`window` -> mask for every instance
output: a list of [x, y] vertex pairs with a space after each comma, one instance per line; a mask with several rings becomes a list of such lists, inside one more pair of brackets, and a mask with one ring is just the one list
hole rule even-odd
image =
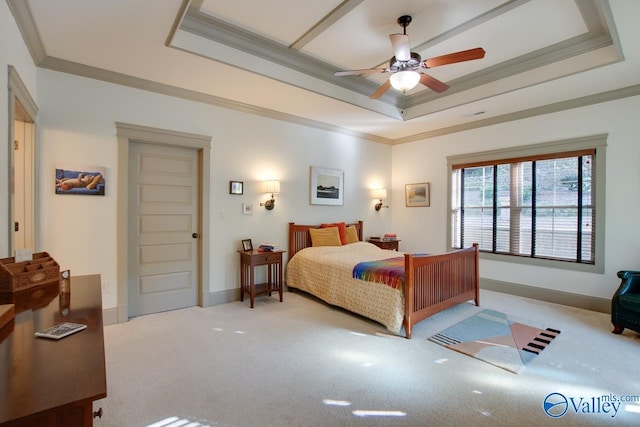
[[535, 264], [559, 267], [567, 264], [580, 265], [577, 269], [600, 270], [602, 233], [596, 232], [605, 222], [599, 218], [605, 210], [595, 208], [605, 201], [596, 198], [596, 182], [600, 183], [599, 176], [604, 180], [603, 168], [598, 169], [597, 165], [604, 157], [604, 137], [590, 138], [504, 150], [468, 156], [449, 157], [451, 206], [450, 219], [450, 244], [452, 248], [466, 247], [478, 242], [482, 254], [495, 254], [502, 260], [516, 261], [533, 260]]

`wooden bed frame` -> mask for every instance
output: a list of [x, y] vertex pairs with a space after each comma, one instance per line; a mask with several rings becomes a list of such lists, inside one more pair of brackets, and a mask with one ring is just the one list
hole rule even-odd
[[[442, 254], [423, 256], [415, 256], [411, 254], [405, 254], [405, 283], [403, 289], [405, 305], [403, 324], [406, 338], [411, 338], [413, 325], [436, 313], [469, 300], [474, 300], [475, 304], [479, 306], [479, 281], [478, 264], [479, 254], [478, 243], [471, 247]], [[319, 225], [302, 225], [289, 222], [289, 260], [293, 257], [297, 251], [311, 246], [309, 228], [319, 228]], [[349, 225], [355, 225], [360, 242], [363, 240], [363, 220]]]

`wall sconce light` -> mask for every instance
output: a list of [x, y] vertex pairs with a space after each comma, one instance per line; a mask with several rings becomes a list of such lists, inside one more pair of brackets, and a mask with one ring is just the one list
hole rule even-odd
[[260, 206], [264, 206], [267, 210], [271, 210], [275, 208], [275, 203], [274, 194], [280, 193], [280, 182], [277, 180], [270, 180], [268, 181], [264, 181], [264, 193], [271, 194], [271, 198], [265, 202], [260, 204]]
[[379, 201], [375, 206], [375, 210], [379, 212], [381, 208], [389, 208], [388, 204], [387, 206], [383, 205], [383, 199], [387, 199], [387, 194], [386, 189], [376, 189], [378, 190], [374, 190], [374, 198], [379, 199]]

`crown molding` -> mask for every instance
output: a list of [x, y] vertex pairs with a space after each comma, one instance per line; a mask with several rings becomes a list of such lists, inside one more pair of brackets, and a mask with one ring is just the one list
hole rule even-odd
[[183, 20], [191, 4], [193, 4], [191, 0], [183, 0], [182, 4], [169, 32], [168, 36], [165, 42], [165, 46], [170, 47], [171, 43]]
[[38, 65], [46, 56], [45, 50], [31, 12], [27, 1], [23, 0], [6, 0], [7, 4], [15, 19], [17, 25], [35, 65]]
[[469, 130], [528, 118], [582, 107], [640, 95], [640, 84], [537, 107], [518, 111], [494, 117], [483, 119], [468, 123], [443, 128], [395, 139], [359, 132], [281, 112], [234, 101], [215, 96], [109, 71], [52, 57], [48, 57], [40, 66], [51, 70], [80, 76], [147, 91], [251, 114], [327, 131], [335, 132], [378, 143], [393, 145], [408, 143]]
[[336, 7], [315, 25], [297, 40], [289, 46], [290, 49], [299, 50], [332, 25], [337, 22], [349, 12], [361, 4], [365, 0], [344, 0], [341, 4]]
[[406, 137], [394, 139], [393, 144], [402, 144], [441, 136], [494, 125], [528, 118], [553, 113], [579, 108], [587, 106], [640, 95], [640, 84], [573, 99], [514, 112], [459, 125], [452, 126], [431, 131], [421, 133]]
[[372, 134], [362, 133], [289, 114], [280, 112], [203, 93], [111, 71], [52, 57], [48, 57], [40, 63], [39, 67], [55, 71], [79, 76], [165, 95], [237, 111], [301, 125], [313, 128], [335, 132], [374, 142], [386, 144], [392, 144], [393, 140]]
[[[462, 92], [486, 84], [501, 80], [551, 64], [612, 45], [613, 41], [608, 34], [593, 34], [587, 33], [538, 50], [467, 75], [449, 82], [450, 87], [447, 91], [447, 96]], [[405, 106], [405, 113], [415, 106], [439, 99], [438, 93], [429, 91], [424, 91], [418, 94], [408, 97]], [[405, 114], [406, 119], [417, 117], [417, 115]], [[618, 61], [622, 60], [619, 56]]]

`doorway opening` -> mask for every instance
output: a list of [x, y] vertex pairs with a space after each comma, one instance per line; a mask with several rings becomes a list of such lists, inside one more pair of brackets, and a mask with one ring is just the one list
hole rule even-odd
[[9, 168], [9, 193], [8, 254], [13, 255], [18, 249], [30, 249], [35, 251], [37, 239], [36, 216], [36, 117], [38, 109], [22, 80], [13, 66], [9, 66], [9, 135], [10, 141]]

